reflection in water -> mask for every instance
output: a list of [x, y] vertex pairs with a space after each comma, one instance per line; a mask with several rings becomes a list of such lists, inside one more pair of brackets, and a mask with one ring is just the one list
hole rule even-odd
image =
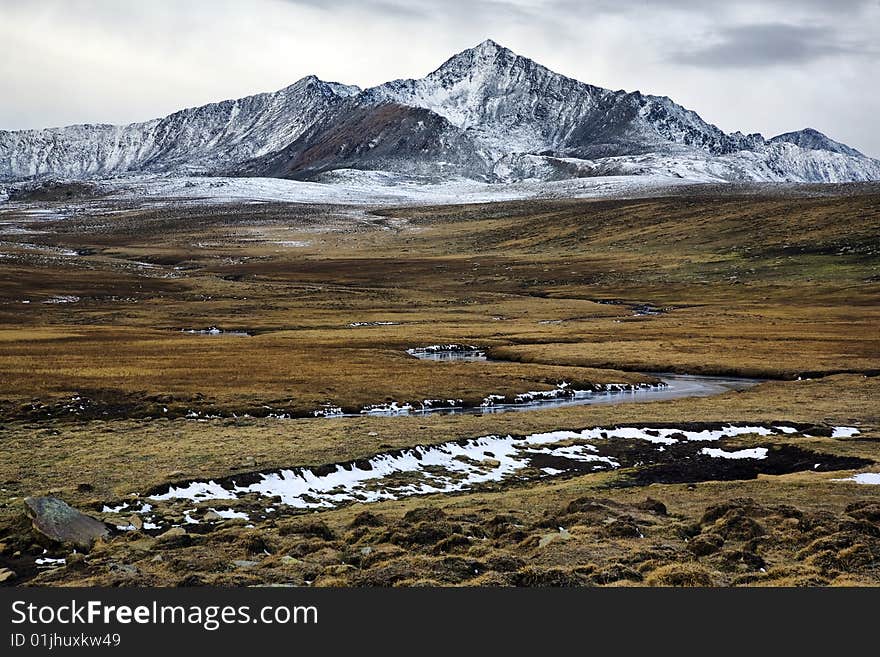
[[449, 344], [444, 345], [434, 345], [423, 347], [408, 349], [407, 353], [412, 356], [421, 360], [444, 361], [488, 361], [485, 351], [471, 345]]

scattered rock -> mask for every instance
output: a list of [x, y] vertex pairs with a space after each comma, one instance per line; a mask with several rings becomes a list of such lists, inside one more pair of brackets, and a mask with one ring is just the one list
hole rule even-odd
[[570, 540], [572, 536], [569, 531], [563, 528], [559, 528], [558, 532], [547, 534], [541, 537], [538, 543], [538, 548], [543, 548], [552, 543], [558, 541], [565, 541]]
[[140, 574], [138, 569], [134, 566], [130, 564], [116, 563], [111, 563], [109, 567], [110, 572], [130, 578], [138, 576]]
[[174, 527], [156, 537], [156, 547], [167, 548], [171, 548], [186, 547], [192, 543], [192, 537], [187, 534], [186, 530], [181, 527]]
[[141, 518], [137, 514], [133, 514], [129, 519], [129, 523], [135, 530], [139, 530], [143, 529], [143, 522]]
[[16, 574], [13, 570], [6, 568], [2, 568], [0, 571], [0, 583], [1, 583], [13, 580], [16, 576]]
[[248, 560], [235, 560], [231, 563], [237, 568], [243, 568], [245, 569], [254, 567], [260, 564], [258, 561]]
[[212, 510], [208, 510], [203, 516], [203, 521], [208, 522], [214, 522], [223, 520], [223, 517], [219, 515], [216, 511]]
[[150, 537], [145, 537], [141, 535], [133, 533], [129, 535], [129, 541], [127, 545], [128, 549], [135, 553], [147, 554], [153, 551], [156, 542], [154, 538]]
[[86, 551], [90, 549], [97, 540], [107, 538], [110, 533], [109, 528], [103, 523], [74, 509], [62, 500], [52, 497], [29, 497], [24, 500], [27, 513], [32, 521], [32, 527], [36, 533], [54, 543], [73, 546]]

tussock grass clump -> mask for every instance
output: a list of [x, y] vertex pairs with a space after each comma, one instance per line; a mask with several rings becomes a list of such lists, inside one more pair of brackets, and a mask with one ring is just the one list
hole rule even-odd
[[698, 564], [688, 563], [679, 563], [662, 566], [648, 574], [645, 582], [650, 586], [681, 587], [704, 587], [713, 586], [714, 582], [711, 572]]

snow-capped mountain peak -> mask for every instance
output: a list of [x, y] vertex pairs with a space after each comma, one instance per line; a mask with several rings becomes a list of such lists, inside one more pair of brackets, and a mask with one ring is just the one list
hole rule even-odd
[[437, 177], [462, 176], [490, 181], [655, 173], [698, 180], [753, 180], [831, 182], [880, 179], [880, 162], [811, 128], [783, 134], [768, 141], [758, 134], [727, 133], [667, 97], [602, 88], [565, 77], [489, 39], [457, 54], [421, 79], [395, 80], [366, 90], [308, 76], [281, 90], [182, 110], [163, 118], [122, 126], [98, 124], [0, 133], [0, 181], [47, 177], [84, 178], [140, 172], [267, 175], [304, 178], [341, 168], [396, 171]]
[[829, 151], [855, 157], [865, 157], [862, 153], [855, 149], [842, 143], [836, 141], [824, 134], [812, 128], [806, 128], [799, 131], [785, 133], [772, 138], [769, 142], [778, 143], [782, 142], [794, 144], [804, 149]]
[[553, 149], [566, 136], [566, 117], [581, 114], [596, 103], [596, 98], [608, 92], [560, 75], [487, 39], [475, 47], [454, 55], [437, 69], [421, 79], [396, 80], [368, 90], [363, 95], [375, 102], [386, 101], [428, 109], [444, 117], [454, 125], [469, 132], [485, 148], [497, 156], [510, 152], [529, 152]]

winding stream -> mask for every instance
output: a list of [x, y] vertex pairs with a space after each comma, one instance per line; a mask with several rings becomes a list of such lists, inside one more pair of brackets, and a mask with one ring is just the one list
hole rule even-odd
[[[732, 391], [741, 391], [761, 383], [762, 379], [666, 373], [645, 373], [660, 380], [660, 385], [643, 384], [632, 386], [625, 384], [607, 384], [604, 390], [577, 390], [564, 385], [555, 390], [523, 392], [513, 402], [497, 395], [489, 395], [481, 406], [464, 407], [455, 400], [445, 399], [425, 400], [418, 405], [394, 403], [374, 406], [363, 410], [361, 414], [383, 416], [422, 415], [446, 415], [463, 414], [480, 415], [515, 411], [516, 412], [584, 405], [647, 402], [693, 397], [705, 397]], [[469, 345], [448, 344], [408, 349], [407, 353], [415, 358], [440, 362], [505, 362], [488, 359], [485, 351]], [[328, 416], [345, 416], [340, 413], [322, 413]]]
[[[831, 427], [786, 423], [688, 423], [676, 424], [617, 425], [576, 430], [558, 430], [519, 436], [507, 434], [481, 436], [382, 452], [368, 458], [313, 467], [304, 466], [238, 474], [218, 479], [198, 480], [167, 485], [103, 511], [112, 515], [134, 513], [144, 517], [144, 527], [156, 531], [175, 523], [167, 513], [189, 525], [231, 518], [261, 520], [286, 508], [325, 509], [351, 503], [399, 499], [417, 495], [464, 492], [498, 485], [629, 468], [620, 486], [755, 478], [759, 473], [782, 474], [804, 470], [829, 471], [863, 467], [868, 461], [813, 452], [793, 445], [774, 445], [774, 437], [810, 437], [817, 434], [838, 438], [859, 434], [856, 427]], [[477, 414], [606, 403], [639, 402], [705, 396], [746, 389], [760, 382], [756, 379], [663, 373], [653, 375], [663, 383], [632, 388], [622, 384], [608, 384], [600, 391], [577, 391], [561, 383], [556, 390], [535, 393], [538, 397], [517, 403], [500, 403], [476, 408], [440, 407], [444, 400], [426, 400], [420, 410], [409, 405], [364, 409], [369, 413], [389, 415], [473, 413]], [[487, 360], [485, 352], [466, 345], [439, 345], [408, 350], [409, 355], [429, 360]], [[750, 435], [753, 443], [744, 445], [736, 440]], [[205, 506], [210, 503], [235, 506], [225, 509]], [[132, 525], [117, 524], [120, 530], [134, 529]]]

